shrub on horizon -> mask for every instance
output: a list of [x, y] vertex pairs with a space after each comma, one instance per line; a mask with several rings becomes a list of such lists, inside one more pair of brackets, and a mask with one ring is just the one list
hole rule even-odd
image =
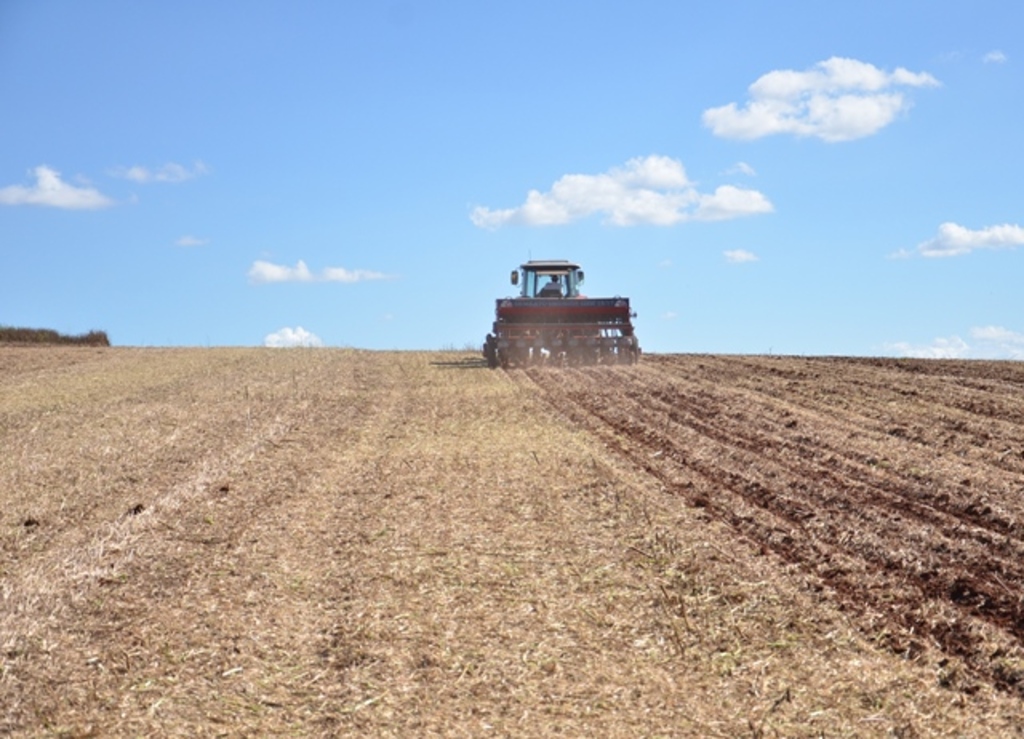
[[51, 329], [40, 329], [0, 326], [0, 343], [84, 345], [89, 346], [111, 346], [107, 332], [99, 330], [92, 330], [84, 334], [72, 335], [61, 334]]

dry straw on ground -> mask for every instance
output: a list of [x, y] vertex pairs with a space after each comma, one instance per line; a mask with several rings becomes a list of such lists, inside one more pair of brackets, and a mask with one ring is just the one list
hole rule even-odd
[[492, 372], [467, 355], [326, 350], [168, 350], [0, 347], [0, 732], [15, 735], [250, 735], [949, 736], [1014, 735], [1024, 719], [1018, 682], [1021, 635], [1012, 617], [1023, 588], [1018, 569], [1024, 440], [1024, 372], [1014, 365], [724, 357], [649, 357], [637, 367]]

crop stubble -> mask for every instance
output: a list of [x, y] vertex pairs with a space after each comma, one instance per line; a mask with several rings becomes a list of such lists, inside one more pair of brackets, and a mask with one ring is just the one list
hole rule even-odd
[[651, 355], [638, 367], [490, 372], [462, 354], [377, 353], [336, 350], [160, 350], [0, 347], [0, 556], [0, 734], [409, 734], [812, 735], [1011, 734], [1020, 723], [1020, 510], [1024, 373], [1014, 364]]

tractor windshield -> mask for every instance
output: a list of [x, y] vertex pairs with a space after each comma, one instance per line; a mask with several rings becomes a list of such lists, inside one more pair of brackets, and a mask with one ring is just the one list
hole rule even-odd
[[522, 296], [529, 298], [556, 298], [577, 297], [579, 293], [579, 287], [578, 272], [570, 270], [534, 270], [526, 269], [524, 273]]

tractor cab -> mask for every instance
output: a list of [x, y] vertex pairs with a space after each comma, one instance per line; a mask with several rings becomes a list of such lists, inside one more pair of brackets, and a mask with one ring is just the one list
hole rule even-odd
[[579, 288], [584, 279], [584, 273], [577, 264], [562, 260], [548, 260], [544, 261], [531, 261], [521, 265], [520, 269], [511, 273], [511, 285], [521, 285], [520, 296], [524, 298], [573, 298], [580, 297]]

